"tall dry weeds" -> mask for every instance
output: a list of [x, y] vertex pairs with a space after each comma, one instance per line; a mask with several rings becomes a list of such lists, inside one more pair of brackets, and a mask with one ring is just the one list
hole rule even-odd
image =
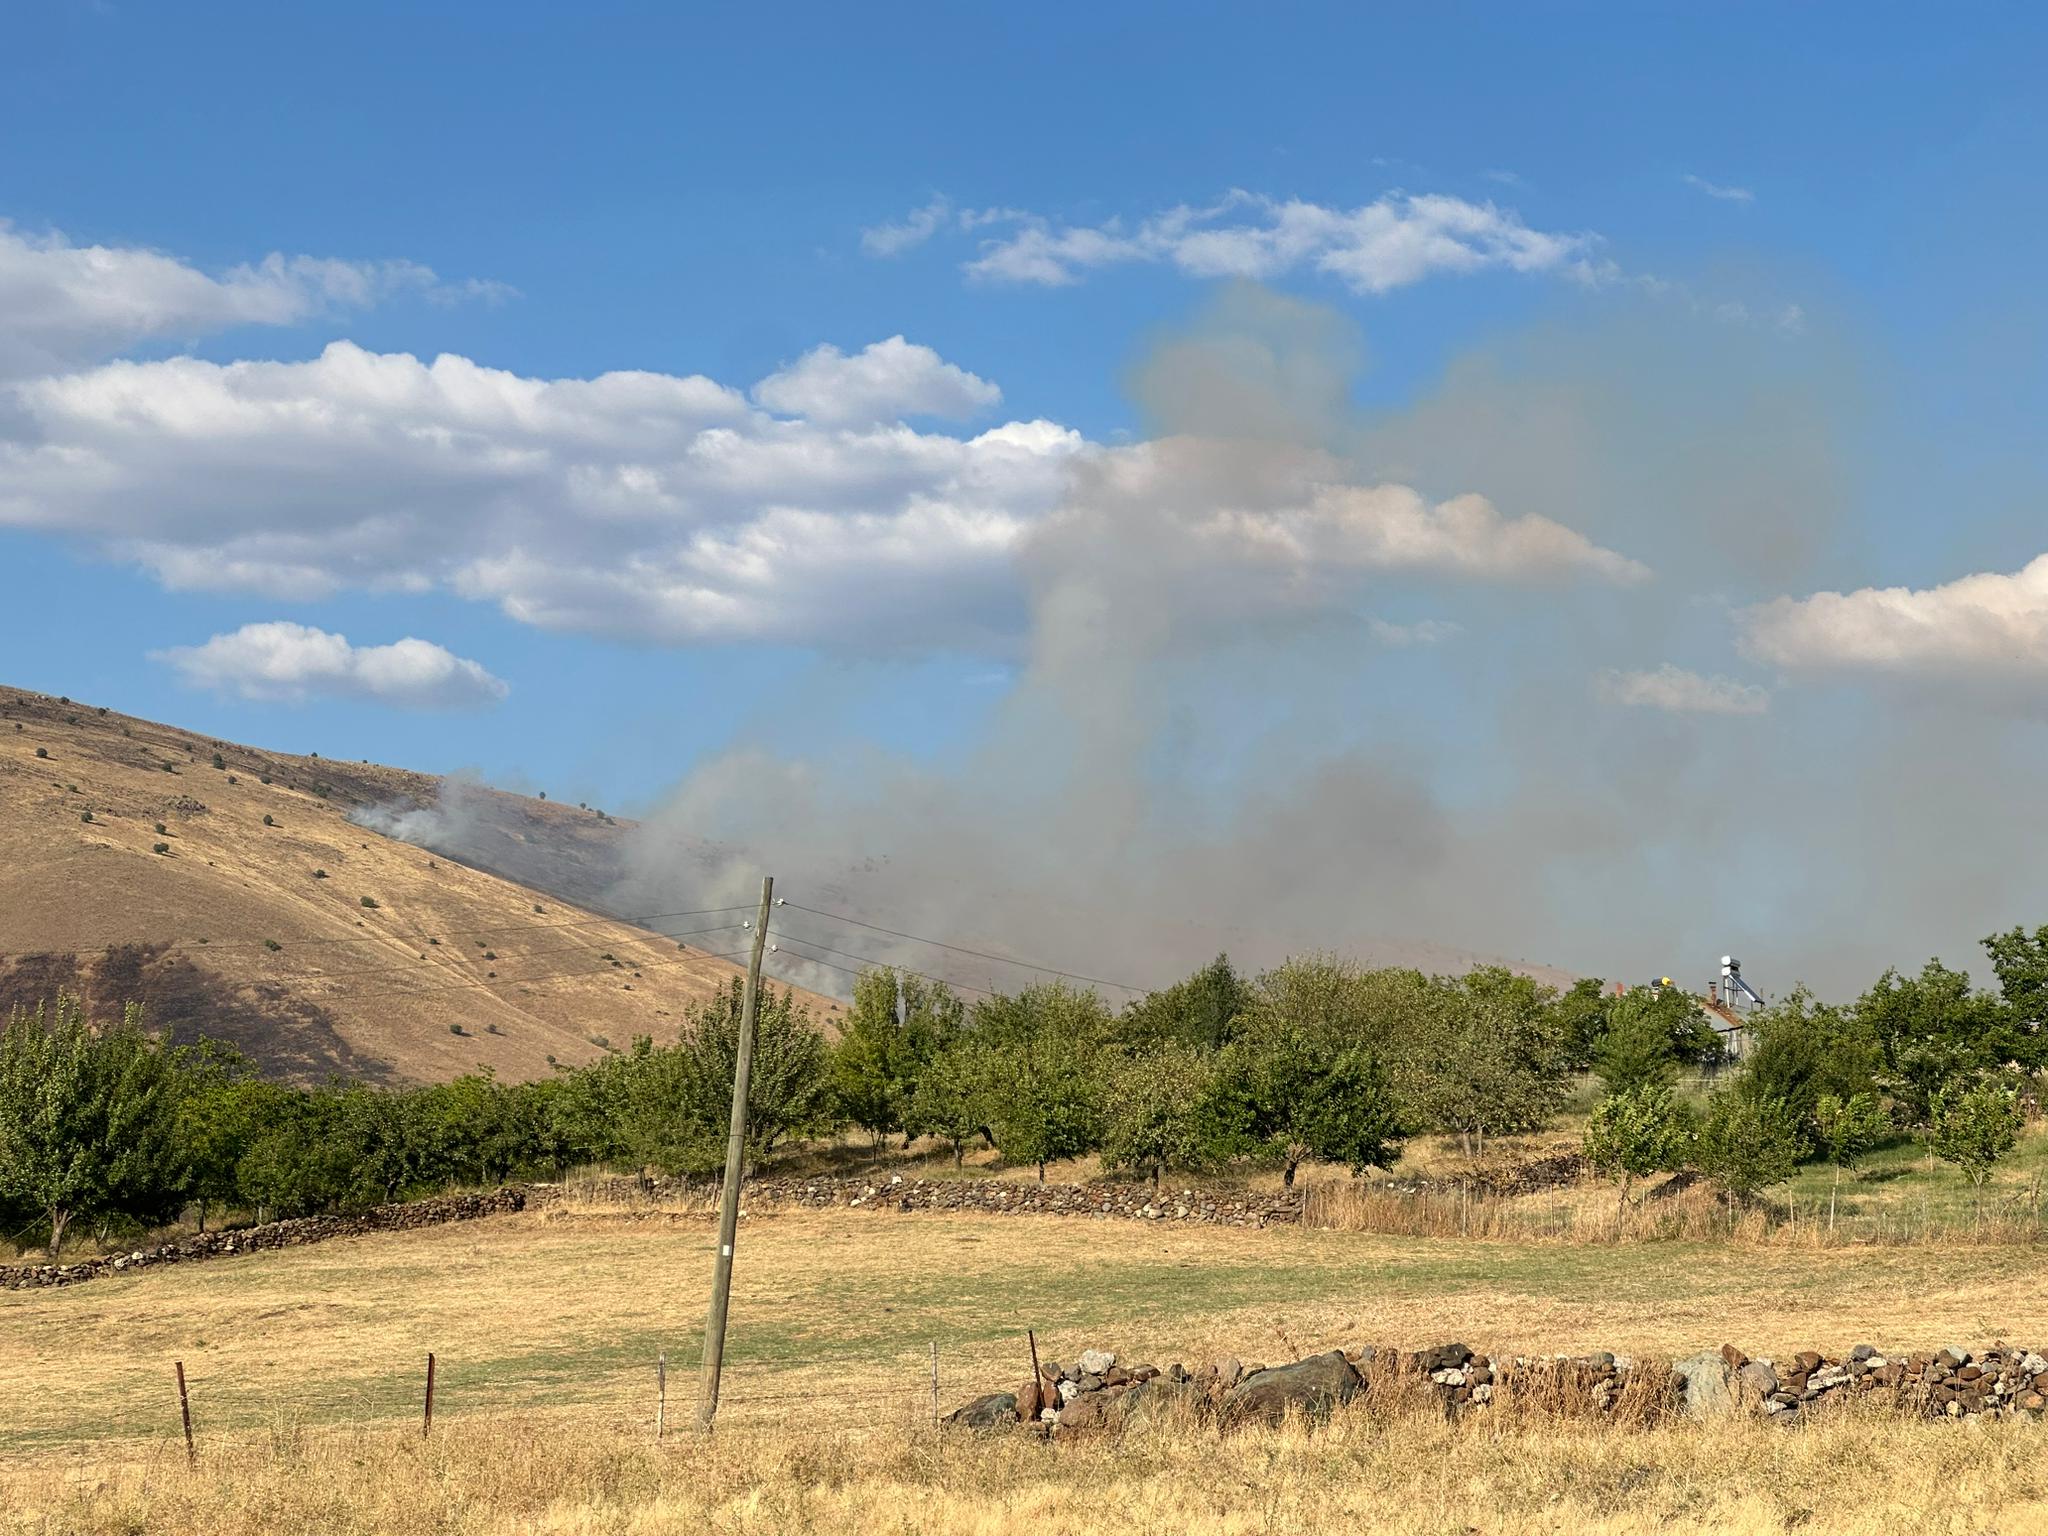
[[946, 1434], [909, 1416], [862, 1421], [802, 1410], [780, 1423], [724, 1425], [711, 1440], [683, 1434], [658, 1445], [632, 1425], [562, 1417], [457, 1418], [423, 1440], [416, 1430], [309, 1429], [289, 1423], [207, 1447], [196, 1469], [167, 1441], [128, 1458], [0, 1463], [0, 1528], [13, 1536], [265, 1536], [282, 1530], [312, 1536], [649, 1536], [660, 1533], [1012, 1536], [1019, 1530], [1110, 1536], [1165, 1530], [1186, 1536], [1373, 1531], [1633, 1534], [1690, 1529], [1738, 1533], [2032, 1530], [2048, 1526], [2048, 1461], [2040, 1427], [2027, 1422], [1925, 1423], [1870, 1410], [1833, 1413], [1792, 1431], [1742, 1418], [1696, 1425], [1643, 1411], [1588, 1416], [1571, 1396], [1531, 1392], [1520, 1407], [1448, 1420], [1437, 1404], [1415, 1402], [1392, 1373], [1385, 1385], [1320, 1429], [1299, 1425], [1219, 1436], [1213, 1428], [1173, 1422], [1112, 1436], [1047, 1445], [1020, 1434]]

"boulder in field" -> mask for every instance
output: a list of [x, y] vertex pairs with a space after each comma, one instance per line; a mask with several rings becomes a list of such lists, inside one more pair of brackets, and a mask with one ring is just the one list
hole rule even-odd
[[1730, 1367], [1726, 1356], [1721, 1351], [1707, 1351], [1673, 1363], [1673, 1373], [1683, 1380], [1683, 1408], [1688, 1417], [1698, 1419], [1720, 1416], [1732, 1411], [1734, 1399], [1729, 1386]]
[[1311, 1418], [1325, 1418], [1334, 1407], [1349, 1402], [1359, 1389], [1360, 1377], [1340, 1351], [1332, 1351], [1285, 1366], [1275, 1367], [1250, 1375], [1225, 1395], [1222, 1406], [1223, 1422], [1232, 1425], [1247, 1422], [1279, 1423], [1291, 1409]]
[[947, 1416], [944, 1422], [949, 1425], [974, 1429], [994, 1429], [1018, 1423], [1018, 1396], [1009, 1392], [995, 1392], [976, 1398]]

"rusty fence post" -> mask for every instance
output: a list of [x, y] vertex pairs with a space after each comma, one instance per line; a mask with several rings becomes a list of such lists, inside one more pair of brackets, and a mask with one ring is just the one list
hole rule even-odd
[[196, 1454], [185, 1373], [182, 1360], [175, 1362], [175, 1372], [180, 1404], [184, 1438], [188, 1455], [188, 1464], [196, 1464]]
[[426, 1375], [423, 1418], [423, 1437], [430, 1434], [433, 1416], [436, 1375], [436, 1358], [434, 1352], [428, 1352], [426, 1360]]
[[662, 1440], [665, 1432], [666, 1367], [665, 1351], [658, 1355], [657, 1368], [657, 1416], [656, 1425], [658, 1441]]
[[1043, 1385], [1039, 1357], [1035, 1339], [1035, 1331], [1027, 1329], [1027, 1339], [1029, 1344], [1032, 1372], [1031, 1380], [1034, 1392], [1041, 1396], [1041, 1415], [1044, 1405], [1042, 1401]]

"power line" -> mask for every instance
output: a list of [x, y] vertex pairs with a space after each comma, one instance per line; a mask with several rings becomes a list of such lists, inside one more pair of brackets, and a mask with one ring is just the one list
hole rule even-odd
[[[994, 992], [901, 966], [889, 967], [956, 990], [971, 992], [988, 997], [998, 996]], [[888, 963], [836, 949], [794, 935], [782, 934], [778, 941], [805, 945], [848, 957], [867, 961], [868, 970]], [[806, 963], [823, 966], [857, 978], [863, 972], [803, 953], [793, 957]]]
[[1072, 980], [1143, 994], [1153, 989], [1085, 975], [1020, 960], [1007, 956], [972, 949], [880, 926], [844, 915], [789, 902], [788, 907], [911, 942], [924, 944], [981, 959], [1037, 971]]

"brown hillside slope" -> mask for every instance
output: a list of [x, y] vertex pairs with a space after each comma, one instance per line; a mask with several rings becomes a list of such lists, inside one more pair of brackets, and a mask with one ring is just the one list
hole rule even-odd
[[[738, 970], [714, 952], [739, 950], [746, 935], [736, 928], [673, 941], [351, 823], [349, 810], [401, 800], [433, 804], [439, 780], [395, 768], [259, 751], [84, 705], [0, 687], [0, 1011], [70, 989], [101, 1010], [141, 1000], [152, 1025], [185, 1040], [201, 1033], [231, 1041], [273, 1072], [306, 1079], [336, 1072], [388, 1080], [437, 1080], [485, 1065], [510, 1081], [547, 1075], [551, 1061], [578, 1065], [641, 1034], [672, 1038], [685, 1005], [728, 983]], [[592, 889], [616, 827], [590, 812], [479, 790], [503, 802], [509, 840], [564, 870], [563, 889]], [[678, 932], [746, 917], [739, 912], [663, 920]], [[837, 1011], [830, 1000], [802, 994], [822, 1020]]]

